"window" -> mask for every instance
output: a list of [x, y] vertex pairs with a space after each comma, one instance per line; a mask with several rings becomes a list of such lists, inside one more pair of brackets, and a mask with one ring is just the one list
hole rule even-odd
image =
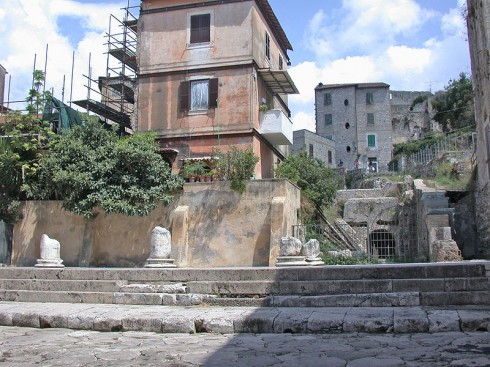
[[345, 125], [345, 128], [348, 129], [350, 128], [350, 125], [348, 121]]
[[333, 141], [333, 135], [326, 135], [325, 137], [330, 140]]
[[283, 59], [281, 55], [279, 55], [279, 70], [283, 70], [284, 66], [283, 61]]
[[265, 45], [266, 59], [270, 61], [270, 37], [268, 33], [266, 31], [265, 36]]
[[367, 137], [368, 146], [369, 148], [373, 148], [376, 147], [376, 136], [372, 134], [368, 134]]
[[344, 106], [346, 106], [346, 108], [349, 104], [349, 103], [348, 99], [345, 99], [344, 102]]
[[351, 152], [351, 148], [352, 147], [348, 146], [346, 148], [347, 153], [350, 153]]
[[313, 157], [314, 153], [314, 148], [313, 144], [309, 144], [309, 153], [310, 157]]
[[373, 93], [371, 92], [367, 92], [366, 95], [366, 103], [368, 104], [372, 104], [374, 100], [373, 95]]
[[324, 96], [324, 105], [331, 105], [332, 103], [331, 93], [326, 93]]
[[325, 126], [328, 126], [332, 125], [333, 121], [332, 116], [332, 114], [326, 114], [325, 117]]
[[331, 164], [332, 164], [332, 151], [329, 150], [328, 153], [328, 163]]
[[372, 113], [367, 113], [367, 124], [370, 125], [374, 125], [374, 114]]
[[180, 111], [198, 111], [206, 110], [210, 108], [216, 108], [218, 101], [218, 79], [204, 79], [202, 80], [197, 80], [182, 82], [179, 89], [179, 93]]
[[211, 14], [201, 14], [199, 15], [194, 15], [190, 17], [190, 44], [205, 43], [210, 43], [211, 18]]

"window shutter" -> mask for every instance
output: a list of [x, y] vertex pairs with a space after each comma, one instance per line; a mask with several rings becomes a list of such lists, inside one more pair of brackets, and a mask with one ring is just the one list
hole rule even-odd
[[179, 100], [180, 110], [183, 111], [188, 111], [190, 103], [189, 99], [190, 95], [190, 83], [189, 81], [185, 81], [180, 84], [179, 89]]
[[218, 78], [214, 78], [209, 80], [209, 107], [212, 108], [217, 108], [218, 106]]

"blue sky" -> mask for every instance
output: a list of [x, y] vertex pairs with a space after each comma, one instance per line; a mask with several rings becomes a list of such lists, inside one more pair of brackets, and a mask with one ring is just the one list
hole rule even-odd
[[[307, 128], [314, 131], [314, 87], [319, 83], [386, 82], [395, 90], [441, 90], [450, 79], [457, 78], [460, 72], [470, 73], [470, 62], [464, 22], [460, 12], [465, 0], [269, 0], [295, 50], [289, 54], [292, 63], [289, 72], [302, 94], [290, 97], [290, 106], [295, 129]], [[0, 11], [0, 62], [12, 76], [10, 100], [23, 99], [29, 87], [35, 54], [37, 69], [43, 69], [48, 42], [47, 85], [60, 99], [64, 74], [66, 79], [65, 102], [69, 99], [72, 52], [75, 51], [75, 60], [73, 100], [86, 97], [85, 79], [82, 74], [88, 75], [88, 59], [91, 52], [92, 75], [104, 75], [106, 65], [106, 48], [104, 35], [108, 28], [109, 13], [122, 18], [122, 9], [128, 1], [47, 0], [2, 0], [4, 5]], [[131, 0], [131, 5], [139, 5], [139, 0]]]

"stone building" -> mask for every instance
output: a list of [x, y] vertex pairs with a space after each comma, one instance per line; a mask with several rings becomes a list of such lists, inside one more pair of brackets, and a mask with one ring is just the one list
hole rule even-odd
[[335, 167], [335, 143], [331, 140], [314, 133], [304, 129], [293, 132], [293, 145], [290, 150], [290, 154], [298, 154], [303, 151], [316, 158], [324, 162], [328, 167]]
[[393, 140], [393, 144], [402, 143], [411, 140], [418, 140], [425, 134], [434, 130], [438, 127], [433, 125], [430, 115], [432, 109], [430, 101], [432, 97], [431, 92], [417, 91], [390, 91], [390, 105], [392, 117]]
[[320, 83], [315, 89], [316, 121], [316, 130], [318, 134], [334, 141], [336, 145], [337, 166], [341, 163], [345, 168], [350, 169], [360, 168], [377, 172], [388, 170], [388, 165], [392, 158], [392, 145], [398, 143], [421, 138], [428, 132], [434, 130], [430, 116], [430, 103], [431, 93], [420, 91], [391, 91], [388, 84], [382, 83], [364, 83], [324, 85]]
[[289, 63], [288, 51], [293, 48], [267, 0], [240, 1], [142, 0], [138, 25], [138, 75], [135, 99], [137, 115], [136, 131], [155, 131], [163, 154], [173, 169], [177, 170], [185, 159], [208, 159], [215, 147], [225, 150], [232, 145], [242, 148], [252, 147], [255, 154], [261, 157], [256, 169], [256, 178], [272, 178], [274, 165], [286, 156], [293, 139], [292, 126], [288, 104], [288, 94], [299, 93], [286, 70]]
[[476, 209], [477, 232], [479, 236], [479, 257], [490, 258], [490, 133], [490, 82], [489, 78], [490, 66], [490, 3], [486, 0], [467, 0], [467, 23], [473, 82], [477, 141], [477, 174]]
[[334, 141], [336, 146], [336, 157], [338, 166], [341, 161], [343, 166], [348, 169], [361, 168], [376, 171], [387, 171], [392, 157], [392, 136], [389, 85], [384, 83], [368, 83], [324, 85], [320, 83], [315, 89], [316, 123], [316, 133]]

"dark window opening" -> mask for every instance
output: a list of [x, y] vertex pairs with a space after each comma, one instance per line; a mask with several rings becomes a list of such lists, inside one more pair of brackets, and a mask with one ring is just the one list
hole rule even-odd
[[265, 38], [265, 47], [266, 56], [267, 60], [270, 60], [270, 37], [268, 33], [266, 31]]
[[374, 100], [373, 93], [371, 92], [367, 92], [366, 95], [366, 103], [368, 104], [372, 104]]
[[372, 113], [367, 113], [367, 124], [370, 125], [374, 125], [374, 114]]
[[314, 148], [313, 144], [309, 144], [309, 153], [310, 157], [313, 157], [314, 153]]
[[210, 26], [211, 14], [202, 14], [198, 15], [191, 16], [190, 42], [191, 44], [200, 43], [206, 43], [210, 42]]
[[344, 101], [344, 105], [347, 106], [349, 105], [349, 103], [348, 99], [345, 99]]
[[350, 128], [350, 124], [348, 122], [345, 124], [345, 128], [348, 129]]
[[283, 64], [283, 59], [281, 55], [279, 55], [279, 70], [283, 70], [284, 65]]
[[328, 151], [328, 163], [331, 164], [332, 164], [332, 151]]
[[371, 256], [382, 259], [394, 258], [395, 254], [396, 243], [393, 237], [392, 233], [386, 230], [376, 230], [371, 232], [369, 236], [370, 252]]
[[348, 146], [347, 145], [346, 150], [349, 154], [351, 152], [351, 148], [352, 147]]

